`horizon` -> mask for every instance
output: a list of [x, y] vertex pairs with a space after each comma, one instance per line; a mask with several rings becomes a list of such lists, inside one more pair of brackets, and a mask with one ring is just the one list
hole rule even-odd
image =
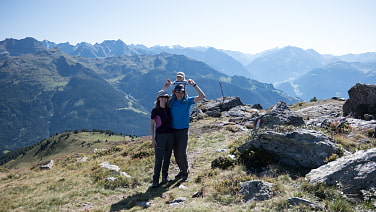
[[334, 0], [330, 1], [322, 0], [311, 1], [307, 0], [292, 0], [280, 1], [276, 0], [256, 1], [236, 0], [229, 2], [222, 0], [212, 0], [202, 1], [194, 0], [187, 2], [162, 0], [157, 2], [146, 0], [135, 1], [123, 0], [110, 0], [105, 3], [99, 0], [87, 0], [77, 1], [73, 0], [59, 1], [27, 0], [1, 0], [0, 5], [0, 21], [3, 30], [0, 34], [0, 41], [7, 38], [20, 39], [32, 37], [39, 41], [47, 40], [56, 43], [64, 43], [68, 42], [72, 45], [83, 42], [91, 44], [100, 43], [107, 40], [120, 40], [129, 45], [143, 45], [147, 47], [159, 46], [205, 47], [255, 54], [271, 49], [292, 46], [304, 49], [312, 49], [321, 54], [342, 55], [376, 52], [376, 30], [374, 26], [376, 1], [368, 0]]

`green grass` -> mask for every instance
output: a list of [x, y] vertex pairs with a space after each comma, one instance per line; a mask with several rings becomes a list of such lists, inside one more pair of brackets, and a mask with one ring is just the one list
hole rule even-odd
[[[248, 141], [248, 130], [236, 132], [225, 127], [227, 120], [219, 118], [206, 118], [191, 124], [189, 137], [188, 156], [190, 167], [190, 182], [184, 183], [175, 180], [169, 184], [153, 189], [149, 188], [152, 179], [154, 160], [154, 153], [149, 136], [134, 138], [118, 135], [112, 135], [96, 132], [68, 132], [57, 135], [43, 141], [17, 160], [8, 163], [0, 169], [0, 211], [132, 211], [139, 211], [144, 209], [138, 203], [146, 200], [152, 204], [146, 211], [303, 211], [313, 211], [315, 210], [305, 205], [289, 206], [287, 199], [293, 197], [305, 198], [326, 208], [326, 211], [354, 211], [358, 209], [365, 211], [374, 209], [369, 202], [354, 203], [342, 195], [339, 188], [322, 185], [311, 185], [305, 179], [290, 172], [273, 163], [268, 165], [269, 169], [276, 173], [275, 177], [261, 177], [248, 173], [245, 167], [240, 163], [224, 168], [211, 168], [212, 162], [233, 152], [236, 147]], [[273, 190], [275, 194], [273, 198], [265, 201], [244, 203], [239, 193], [239, 183], [248, 180], [263, 180], [274, 184]], [[55, 162], [53, 169], [49, 170], [30, 169], [35, 163], [53, 158]], [[132, 177], [120, 177], [119, 173], [105, 169], [98, 165], [103, 162], [108, 162], [119, 166], [122, 172], [125, 172]], [[173, 207], [168, 205], [174, 198], [183, 197], [187, 198], [186, 203]], [[172, 178], [178, 171], [173, 155], [169, 173]], [[222, 123], [224, 127], [218, 127], [213, 128], [209, 127], [212, 123]], [[196, 192], [202, 192], [203, 196], [196, 198], [191, 197]], [[88, 161], [81, 162], [76, 159], [88, 156]], [[346, 148], [353, 147], [337, 139]], [[108, 181], [107, 177], [116, 177], [116, 181]], [[259, 156], [257, 151], [247, 156]], [[225, 152], [217, 151], [224, 148]]]
[[77, 134], [73, 132], [67, 132], [65, 133], [59, 134], [51, 137], [40, 142], [39, 145], [35, 145], [31, 150], [27, 151], [27, 153], [21, 156], [16, 160], [11, 161], [6, 164], [5, 167], [10, 168], [19, 168], [30, 167], [34, 164], [36, 164], [43, 161], [47, 161], [53, 159], [63, 158], [72, 155], [76, 155], [77, 157], [82, 154], [83, 155], [93, 153], [95, 149], [101, 150], [109, 148], [113, 145], [120, 143], [130, 142], [132, 138], [128, 136], [114, 135], [109, 135], [104, 133], [96, 132], [81, 132]]

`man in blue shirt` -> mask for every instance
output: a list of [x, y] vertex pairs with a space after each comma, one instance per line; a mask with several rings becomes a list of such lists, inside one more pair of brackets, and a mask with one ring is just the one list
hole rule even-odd
[[[188, 141], [188, 133], [190, 118], [190, 107], [197, 102], [205, 98], [205, 94], [193, 80], [189, 78], [188, 84], [193, 86], [199, 96], [190, 97], [186, 94], [185, 90], [185, 86], [180, 84], [176, 85], [173, 91], [173, 96], [170, 101], [170, 108], [172, 120], [172, 125], [174, 140], [173, 148], [174, 152], [175, 159], [179, 167], [180, 171], [176, 178], [182, 178], [183, 183], [184, 182], [188, 181], [188, 162], [186, 153]], [[167, 89], [170, 85], [172, 81], [167, 80], [163, 89]]]

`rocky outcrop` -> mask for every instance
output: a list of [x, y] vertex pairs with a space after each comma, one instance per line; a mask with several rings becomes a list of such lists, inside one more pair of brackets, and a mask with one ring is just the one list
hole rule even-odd
[[346, 121], [351, 127], [359, 129], [376, 129], [376, 120], [367, 121], [359, 119], [350, 118], [346, 118]]
[[327, 123], [331, 123], [336, 121], [340, 118], [345, 118], [343, 117], [342, 116], [342, 108], [343, 104], [327, 103], [326, 104], [310, 106], [305, 107], [296, 111], [298, 115], [303, 117], [306, 121], [306, 125], [318, 127], [322, 127], [327, 125]]
[[299, 126], [304, 124], [304, 122], [303, 118], [294, 112], [289, 109], [285, 102], [281, 101], [272, 107], [272, 108], [270, 112], [266, 113], [263, 117], [264, 123], [263, 125], [266, 127], [272, 128], [278, 125], [288, 125]]
[[49, 170], [53, 168], [54, 164], [54, 160], [50, 160], [46, 161], [43, 161], [33, 165], [30, 169], [32, 170], [39, 167], [39, 169], [45, 170]]
[[373, 187], [376, 187], [376, 148], [373, 148], [366, 151], [362, 150], [355, 153], [338, 159], [320, 167], [312, 170], [306, 175], [306, 179], [313, 183], [325, 183], [328, 185], [335, 185], [340, 184], [344, 193], [349, 194], [359, 194], [361, 190], [367, 190]]
[[[120, 176], [131, 178], [129, 177], [132, 177], [125, 172], [120, 171], [120, 167], [116, 165], [112, 164], [111, 164], [108, 162], [104, 162], [100, 164], [98, 164], [102, 167], [106, 169], [108, 169], [119, 173]], [[107, 177], [109, 178], [105, 178], [110, 181], [114, 181], [118, 178], [114, 177]]]
[[263, 125], [269, 128], [273, 128], [279, 125], [288, 125], [299, 126], [304, 124], [303, 118], [294, 112], [289, 109], [285, 102], [281, 101], [274, 105], [270, 111], [266, 113], [260, 109], [262, 109], [261, 105], [257, 104], [253, 105], [243, 105], [239, 97], [222, 97], [215, 100], [206, 101], [199, 104], [193, 111], [191, 117], [193, 119], [200, 119], [206, 116], [216, 117], [225, 116], [230, 117], [230, 122], [234, 122], [246, 124], [247, 122], [253, 124], [257, 118], [263, 118]]
[[198, 104], [193, 111], [191, 117], [196, 118], [202, 116], [202, 114], [204, 114], [208, 116], [216, 117], [220, 117], [221, 116], [221, 112], [230, 110], [230, 109], [235, 107], [238, 106], [243, 105], [239, 97], [221, 97], [214, 100], [210, 100], [202, 101], [204, 102]]
[[320, 132], [312, 130], [303, 129], [299, 129], [294, 132], [280, 133], [272, 131], [261, 132], [257, 139], [251, 141], [244, 144], [238, 148], [239, 152], [243, 153], [247, 151], [251, 148], [261, 148], [272, 155], [279, 163], [294, 167], [310, 169], [318, 167], [326, 163], [326, 159], [333, 154], [339, 154], [340, 150], [338, 146], [333, 141], [331, 138]]
[[54, 164], [54, 160], [50, 160], [50, 161], [47, 162], [49, 163], [41, 164], [40, 169], [48, 169], [49, 170], [50, 168], [51, 170]]
[[289, 204], [294, 206], [297, 205], [306, 205], [312, 208], [313, 209], [315, 209], [324, 210], [325, 208], [316, 203], [314, 203], [308, 200], [302, 198], [296, 197], [292, 197], [287, 200]]
[[351, 88], [348, 92], [349, 96], [349, 98], [345, 103], [343, 106], [343, 110], [344, 116], [351, 116], [355, 118], [364, 119], [365, 117], [369, 119], [369, 117], [374, 118], [376, 117], [376, 84], [363, 84], [357, 83], [356, 85]]

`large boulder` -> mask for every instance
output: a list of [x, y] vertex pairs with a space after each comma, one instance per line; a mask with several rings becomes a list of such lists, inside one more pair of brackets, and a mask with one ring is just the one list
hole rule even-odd
[[306, 175], [306, 179], [315, 184], [318, 183], [325, 183], [328, 185], [335, 185], [340, 184], [344, 193], [349, 194], [360, 194], [360, 190], [368, 190], [376, 187], [376, 148], [372, 149], [358, 151], [353, 154], [340, 158], [327, 164], [312, 170]]
[[219, 117], [221, 116], [221, 112], [230, 110], [232, 108], [243, 105], [239, 97], [232, 97], [228, 96], [226, 97], [222, 97], [218, 98], [215, 100], [206, 100], [198, 104], [194, 109], [191, 116], [194, 118], [200, 116], [200, 114], [205, 114], [209, 116], [215, 117]]
[[281, 101], [274, 105], [270, 111], [265, 114], [262, 118], [264, 121], [263, 125], [266, 127], [273, 128], [276, 126], [281, 125], [288, 125], [299, 126], [304, 124], [305, 123], [302, 117], [300, 116], [296, 113], [290, 110], [290, 109], [286, 104], [285, 102]]
[[376, 84], [363, 84], [357, 83], [356, 85], [351, 88], [348, 92], [349, 98], [345, 103], [343, 106], [343, 112], [344, 116], [351, 116], [355, 118], [364, 119], [366, 114], [366, 117], [376, 117]]
[[334, 154], [340, 154], [340, 149], [333, 141], [331, 138], [320, 132], [312, 130], [303, 129], [299, 129], [293, 132], [281, 133], [270, 131], [261, 132], [257, 139], [250, 141], [237, 148], [240, 153], [244, 153], [251, 148], [259, 148], [263, 149], [270, 154], [281, 164], [299, 168], [313, 169], [321, 166], [325, 164], [328, 157]]

